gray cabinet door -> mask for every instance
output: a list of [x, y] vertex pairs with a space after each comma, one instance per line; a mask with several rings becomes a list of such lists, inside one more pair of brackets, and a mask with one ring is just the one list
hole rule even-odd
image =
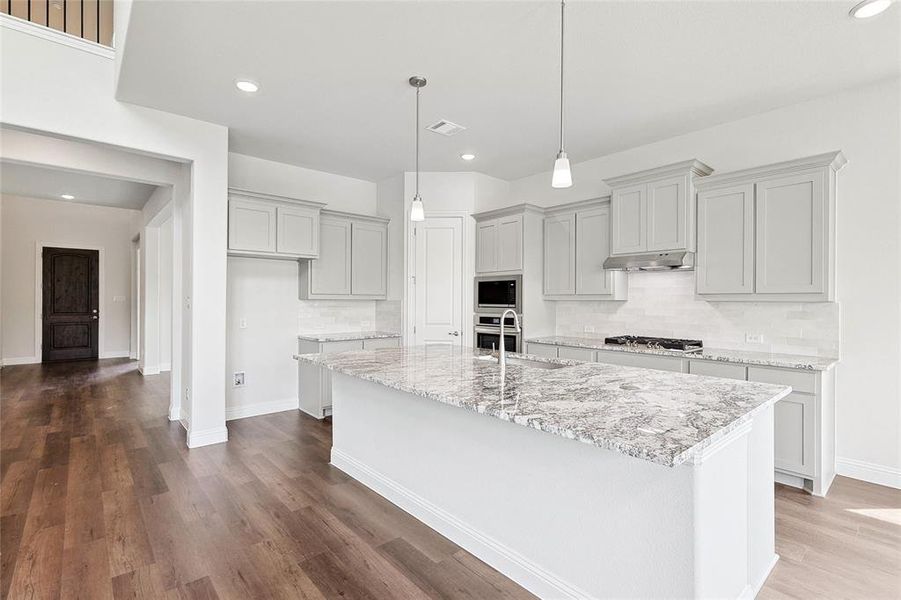
[[814, 414], [815, 396], [808, 394], [793, 392], [776, 403], [774, 410], [775, 468], [785, 470], [801, 475], [814, 476], [815, 432], [815, 418]]
[[558, 347], [553, 345], [533, 343], [528, 343], [526, 346], [526, 353], [539, 356], [557, 358], [558, 356]]
[[523, 227], [523, 215], [511, 215], [497, 219], [497, 248], [496, 252], [497, 260], [496, 271], [513, 271], [522, 269]]
[[612, 236], [611, 242], [612, 254], [624, 254], [647, 251], [647, 184], [640, 184], [613, 190], [611, 198]]
[[480, 273], [493, 272], [498, 270], [497, 250], [498, 240], [498, 220], [491, 220], [477, 223], [476, 242], [476, 271]]
[[311, 261], [310, 267], [310, 295], [349, 295], [351, 291], [351, 221], [322, 217], [320, 221], [320, 253], [318, 259]]
[[647, 250], [653, 251], [683, 249], [688, 247], [688, 176], [681, 175], [650, 182], [647, 186]]
[[825, 248], [827, 209], [825, 170], [819, 170], [758, 182], [756, 186], [756, 293], [824, 293], [826, 289], [826, 253]]
[[575, 228], [576, 220], [575, 213], [564, 214], [545, 217], [544, 222], [544, 294], [549, 295], [575, 295]]
[[277, 211], [277, 252], [293, 255], [308, 256], [314, 256], [318, 255], [319, 219], [319, 211], [301, 206], [278, 206]]
[[361, 223], [354, 222], [352, 226], [352, 238], [351, 291], [352, 295], [371, 296], [385, 296], [387, 292], [387, 228], [381, 224]]
[[754, 293], [754, 185], [747, 184], [723, 189], [703, 191], [698, 194], [698, 216], [697, 293], [702, 294]]
[[229, 203], [228, 236], [228, 249], [252, 252], [276, 252], [276, 207], [271, 204], [251, 200], [231, 199]]
[[608, 205], [596, 208], [580, 211], [576, 214], [576, 248], [575, 252], [576, 272], [576, 280], [575, 285], [576, 293], [580, 295], [606, 295], [612, 293], [612, 280], [613, 274], [603, 269], [603, 264], [610, 254], [610, 210]]

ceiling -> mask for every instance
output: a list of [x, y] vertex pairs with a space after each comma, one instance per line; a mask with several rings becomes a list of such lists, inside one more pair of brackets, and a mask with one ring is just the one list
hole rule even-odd
[[[0, 162], [0, 191], [4, 194], [73, 202], [87, 204], [140, 210], [157, 187], [153, 185], [104, 177], [97, 175], [56, 169], [40, 166], [7, 162]], [[67, 200], [61, 197], [62, 193], [74, 196], [74, 200]]]
[[[556, 2], [319, 2], [251, 1], [211, 3], [185, 0], [178, 2], [137, 2], [133, 5], [117, 92], [118, 99], [229, 126], [232, 151], [375, 181], [413, 168], [414, 90], [407, 83], [408, 76], [421, 73], [430, 81], [422, 93], [422, 126], [444, 118], [469, 128], [451, 138], [423, 131], [421, 168], [428, 171], [474, 170], [509, 180], [550, 169], [557, 150], [559, 6]], [[847, 15], [856, 1], [799, 1], [594, 2], [574, 0], [567, 3], [567, 152], [574, 163], [860, 85], [898, 76], [901, 9], [897, 3], [880, 16], [858, 22]], [[253, 96], [234, 89], [236, 77], [259, 81], [261, 90]], [[471, 164], [459, 160], [462, 152], [477, 154]]]

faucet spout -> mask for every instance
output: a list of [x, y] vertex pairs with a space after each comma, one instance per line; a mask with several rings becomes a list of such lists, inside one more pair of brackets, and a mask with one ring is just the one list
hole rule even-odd
[[499, 355], [498, 359], [501, 370], [505, 369], [506, 363], [505, 336], [505, 320], [508, 313], [513, 316], [514, 326], [514, 331], [518, 333], [521, 332], [520, 322], [517, 313], [512, 309], [508, 309], [502, 313], [500, 320], [500, 332]]

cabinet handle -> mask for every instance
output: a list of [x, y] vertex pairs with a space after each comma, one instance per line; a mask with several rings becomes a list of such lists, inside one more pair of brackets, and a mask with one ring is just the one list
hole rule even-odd
[[457, 336], [461, 335], [459, 331], [455, 331], [453, 332], [449, 332], [448, 335]]

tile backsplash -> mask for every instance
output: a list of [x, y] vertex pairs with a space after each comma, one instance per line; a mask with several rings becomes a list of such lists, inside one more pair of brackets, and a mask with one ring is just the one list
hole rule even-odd
[[320, 300], [312, 301], [300, 300], [298, 304], [298, 333], [325, 333], [362, 331], [376, 329], [376, 301], [346, 300]]
[[402, 332], [402, 301], [398, 300], [387, 300], [385, 301], [379, 301], [375, 303], [376, 325], [376, 329], [383, 331]]
[[[709, 347], [839, 357], [839, 303], [759, 302], [709, 302], [695, 297], [695, 274], [692, 270], [667, 272], [629, 272], [629, 300], [624, 302], [572, 301], [557, 301], [556, 316], [556, 334], [561, 335], [600, 337], [625, 334], [700, 339]], [[762, 336], [762, 343], [747, 342], [746, 335]], [[586, 333], [586, 327], [595, 331]]]

